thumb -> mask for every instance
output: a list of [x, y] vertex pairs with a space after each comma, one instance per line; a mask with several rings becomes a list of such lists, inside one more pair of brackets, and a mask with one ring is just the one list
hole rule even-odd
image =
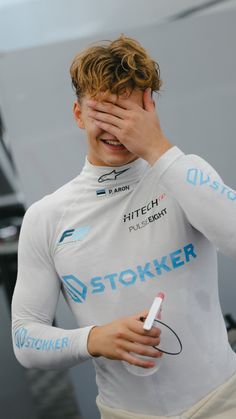
[[155, 109], [155, 103], [153, 99], [152, 100], [151, 92], [151, 88], [148, 88], [144, 91], [143, 96], [143, 101], [144, 109], [147, 111], [154, 111]]

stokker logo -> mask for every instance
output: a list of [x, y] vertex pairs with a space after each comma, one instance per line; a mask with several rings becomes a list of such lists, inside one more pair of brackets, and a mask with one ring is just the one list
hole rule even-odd
[[118, 292], [121, 287], [128, 287], [137, 285], [137, 283], [145, 285], [146, 282], [156, 280], [163, 275], [168, 275], [176, 269], [181, 269], [185, 264], [192, 263], [197, 256], [196, 250], [191, 242], [184, 246], [154, 259], [145, 262], [141, 265], [129, 266], [122, 270], [117, 272], [108, 273], [102, 276], [98, 274], [89, 279], [84, 283], [76, 276], [72, 274], [64, 275], [61, 278], [65, 289], [70, 298], [76, 303], [84, 303], [88, 297], [105, 293], [109, 291]]
[[40, 351], [52, 351], [61, 350], [68, 347], [69, 343], [69, 339], [65, 336], [57, 339], [44, 339], [36, 337], [30, 336], [27, 329], [23, 327], [19, 327], [16, 331], [14, 335], [14, 339], [16, 347], [19, 349], [25, 348], [28, 349], [32, 349]]
[[128, 168], [125, 169], [120, 171], [118, 171], [114, 170], [108, 173], [103, 175], [98, 178], [98, 182], [100, 183], [111, 180], [116, 180], [118, 176], [119, 176], [128, 170], [130, 169]]
[[86, 299], [87, 291], [88, 287], [79, 279], [73, 275], [64, 275], [66, 276], [62, 276], [63, 283], [65, 288], [72, 299], [77, 302], [82, 302]]
[[236, 201], [236, 192], [228, 188], [227, 186], [220, 182], [215, 180], [212, 180], [210, 176], [201, 170], [197, 168], [192, 168], [187, 171], [186, 181], [195, 187], [198, 186], [203, 186], [203, 185], [207, 186], [213, 190], [216, 191], [228, 199], [232, 201]]

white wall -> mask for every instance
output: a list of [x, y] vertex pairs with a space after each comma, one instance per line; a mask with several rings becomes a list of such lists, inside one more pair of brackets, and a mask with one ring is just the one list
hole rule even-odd
[[[187, 9], [208, 3], [210, 0], [179, 0], [174, 2], [173, 0], [148, 0], [148, 4], [141, 0], [122, 0], [116, 1], [104, 0], [0, 0], [0, 51], [7, 51], [38, 46], [78, 38], [80, 39], [93, 36], [112, 31], [124, 31], [132, 29], [136, 27], [142, 27], [159, 22], [164, 22], [177, 13]], [[216, 4], [215, 11], [220, 7]]]

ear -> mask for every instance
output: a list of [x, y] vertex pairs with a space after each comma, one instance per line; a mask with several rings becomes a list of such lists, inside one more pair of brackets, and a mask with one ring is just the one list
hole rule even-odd
[[154, 106], [155, 109], [156, 107], [156, 103], [154, 99], [153, 98], [153, 91], [151, 91], [151, 99]]
[[152, 93], [151, 88], [146, 88], [143, 94], [143, 108], [148, 111], [153, 111], [155, 108], [155, 102], [152, 97]]
[[79, 101], [75, 101], [73, 107], [73, 113], [78, 126], [80, 127], [78, 128], [85, 129], [85, 126], [83, 121], [82, 114], [81, 105], [77, 102]]

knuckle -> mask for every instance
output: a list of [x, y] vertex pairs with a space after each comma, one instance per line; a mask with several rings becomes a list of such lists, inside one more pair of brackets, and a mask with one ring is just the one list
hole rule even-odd
[[158, 342], [157, 340], [153, 346], [157, 349], [158, 348], [160, 344], [160, 340], [158, 340]]
[[115, 338], [122, 339], [123, 339], [125, 335], [125, 327], [122, 325], [121, 325], [117, 328], [116, 332], [115, 336], [117, 337]]
[[128, 133], [129, 133], [131, 126], [131, 125], [130, 121], [124, 121], [123, 131], [127, 134]]
[[157, 337], [158, 338], [160, 336], [161, 332], [161, 330], [157, 328], [154, 328], [153, 333], [153, 337]]
[[108, 113], [112, 113], [114, 110], [114, 105], [113, 104], [109, 104], [108, 103], [107, 108]]
[[116, 338], [120, 339], [123, 338], [123, 331], [121, 330], [117, 330], [116, 334]]
[[116, 360], [117, 359], [122, 359], [122, 352], [121, 348], [117, 347], [119, 348], [116, 348], [114, 352]]
[[153, 338], [149, 337], [145, 337], [144, 340], [144, 344], [146, 345], [150, 345], [150, 347], [153, 343]]
[[114, 343], [116, 350], [120, 350], [122, 345], [121, 344], [120, 338], [116, 338], [115, 340], [114, 338]]
[[139, 350], [139, 354], [142, 355], [146, 355], [146, 349], [142, 348]]
[[154, 339], [154, 344], [155, 346], [160, 344], [160, 338], [158, 337]]

